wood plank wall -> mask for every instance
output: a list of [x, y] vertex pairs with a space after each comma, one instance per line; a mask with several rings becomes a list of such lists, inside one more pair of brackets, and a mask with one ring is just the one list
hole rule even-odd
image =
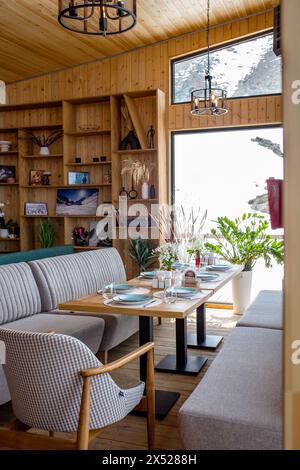
[[[170, 102], [169, 86], [170, 64], [170, 59], [179, 56], [192, 53], [205, 48], [206, 42], [206, 31], [200, 31], [150, 46], [139, 49], [111, 58], [67, 69], [24, 81], [12, 83], [7, 86], [7, 103], [12, 104], [67, 99], [101, 95], [122, 93], [130, 91], [160, 88], [165, 91]], [[282, 108], [281, 97], [274, 96], [229, 101], [230, 114], [217, 120], [212, 119], [192, 117], [189, 112], [189, 105], [169, 105], [169, 110], [167, 118], [169, 130], [191, 129], [198, 128], [280, 123], [282, 119]], [[230, 41], [269, 29], [273, 24], [273, 12], [267, 12], [245, 19], [239, 20], [213, 28], [211, 34], [211, 43], [215, 45]]]

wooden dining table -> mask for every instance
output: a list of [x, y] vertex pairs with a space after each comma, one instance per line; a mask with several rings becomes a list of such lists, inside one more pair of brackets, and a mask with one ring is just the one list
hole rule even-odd
[[[205, 320], [205, 305], [213, 295], [219, 289], [241, 272], [242, 267], [232, 267], [230, 272], [220, 274], [219, 283], [201, 283], [198, 298], [188, 299], [178, 299], [175, 303], [167, 304], [162, 300], [156, 304], [151, 304], [147, 306], [118, 306], [113, 303], [106, 305], [104, 296], [98, 294], [94, 294], [60, 304], [58, 310], [77, 313], [81, 315], [92, 315], [119, 314], [139, 317], [139, 342], [141, 346], [154, 340], [154, 317], [175, 319], [176, 325], [176, 354], [164, 357], [156, 366], [157, 371], [189, 375], [197, 375], [207, 362], [208, 357], [200, 355], [188, 356], [188, 345], [199, 348], [211, 347], [215, 348], [223, 338], [206, 335]], [[164, 391], [156, 390], [156, 416], [161, 419], [166, 416], [179, 397], [177, 392]], [[133, 279], [127, 283], [139, 287], [149, 288], [150, 295], [157, 293], [157, 289], [152, 289], [152, 282], [146, 279]], [[197, 310], [197, 319], [196, 334], [187, 335], [187, 318]], [[144, 356], [140, 358], [140, 379], [146, 383], [147, 358]]]

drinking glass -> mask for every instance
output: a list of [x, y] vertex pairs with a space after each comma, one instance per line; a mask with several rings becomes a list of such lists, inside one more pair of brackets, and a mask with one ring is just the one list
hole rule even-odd
[[177, 294], [175, 289], [173, 288], [175, 287], [171, 287], [164, 290], [164, 302], [167, 304], [172, 304], [176, 302], [177, 300]]
[[103, 297], [107, 300], [109, 300], [115, 297], [116, 295], [116, 288], [114, 284], [115, 283], [112, 283], [110, 284], [104, 288], [104, 290]]

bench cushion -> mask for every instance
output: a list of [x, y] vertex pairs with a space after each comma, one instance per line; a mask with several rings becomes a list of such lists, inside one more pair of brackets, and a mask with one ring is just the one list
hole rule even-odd
[[278, 291], [261, 291], [247, 310], [244, 315], [238, 323], [237, 326], [249, 327], [266, 328], [282, 330], [283, 328], [283, 301], [282, 292]]
[[123, 283], [126, 279], [126, 275], [123, 263], [117, 249], [110, 248], [86, 253], [82, 253], [34, 261], [29, 263], [40, 291], [42, 302], [42, 311], [50, 311], [56, 309], [60, 303], [80, 298], [93, 293], [112, 282]]
[[35, 280], [29, 267], [26, 263], [24, 263], [0, 266], [0, 325], [33, 315], [37, 313], [41, 312], [41, 301], [39, 292]]
[[196, 450], [272, 450], [282, 449], [282, 332], [278, 330], [246, 328], [236, 328], [225, 344], [221, 352], [209, 369], [206, 375], [179, 411], [181, 433], [185, 449]]
[[[107, 314], [103, 315], [99, 314], [88, 313], [88, 316], [91, 317], [95, 316], [98, 318], [102, 318], [105, 323], [105, 328], [100, 348], [101, 351], [108, 351], [119, 345], [121, 343], [137, 332], [139, 328], [139, 321], [138, 317], [119, 314]], [[77, 316], [78, 314], [69, 313], [69, 315]], [[58, 313], [59, 310], [52, 311]], [[63, 314], [67, 314], [67, 312], [63, 311]]]
[[35, 332], [46, 333], [52, 331], [77, 338], [89, 347], [93, 353], [97, 353], [102, 339], [105, 325], [103, 320], [99, 318], [79, 316], [72, 316], [59, 314], [45, 313], [35, 315], [32, 317], [21, 319], [5, 325], [1, 326], [2, 329], [30, 332]]

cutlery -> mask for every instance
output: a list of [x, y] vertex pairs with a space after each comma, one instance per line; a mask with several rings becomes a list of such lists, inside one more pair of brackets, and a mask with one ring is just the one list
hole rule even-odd
[[157, 301], [156, 299], [152, 299], [146, 303], [141, 307], [144, 308], [145, 308], [149, 306]]

